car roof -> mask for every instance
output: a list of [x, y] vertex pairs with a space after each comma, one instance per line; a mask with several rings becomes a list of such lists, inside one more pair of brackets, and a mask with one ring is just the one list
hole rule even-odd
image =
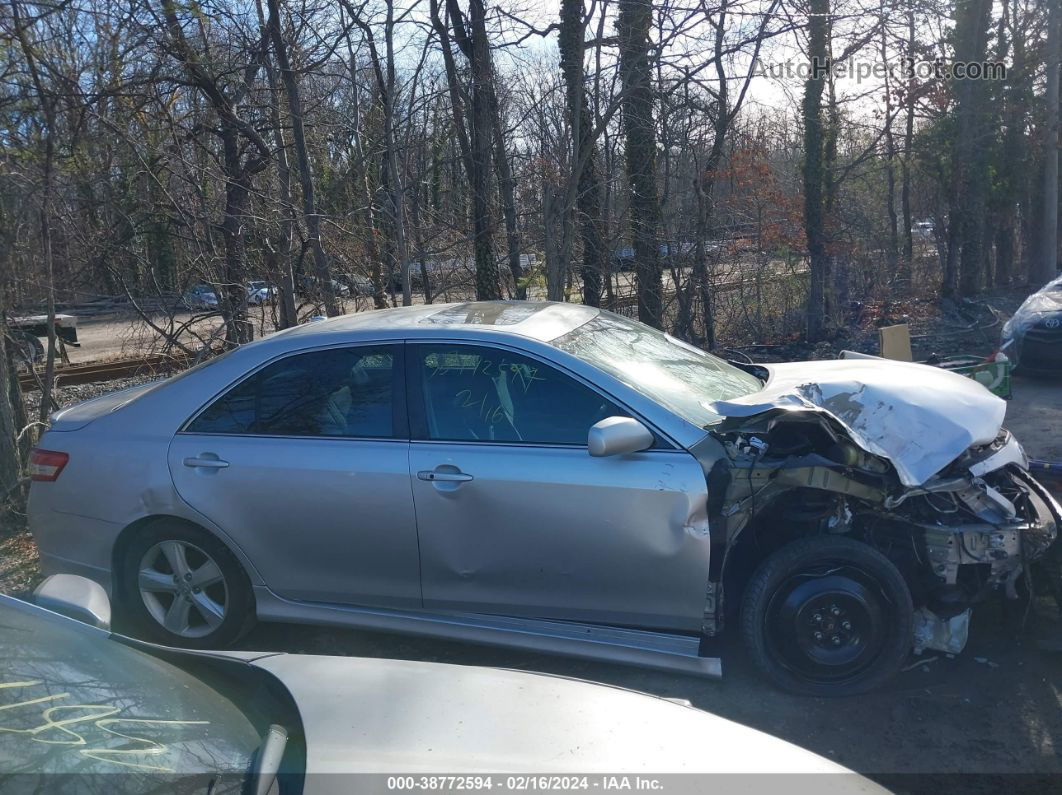
[[444, 327], [450, 332], [487, 328], [492, 330], [523, 336], [545, 342], [566, 334], [597, 316], [601, 310], [584, 305], [554, 302], [508, 301], [483, 301], [459, 303], [423, 305], [353, 313], [300, 326], [283, 333], [287, 339], [336, 332], [366, 331], [425, 330]]

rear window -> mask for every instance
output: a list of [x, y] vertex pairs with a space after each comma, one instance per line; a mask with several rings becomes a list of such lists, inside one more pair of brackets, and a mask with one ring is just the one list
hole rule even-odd
[[334, 437], [385, 438], [393, 436], [393, 411], [394, 358], [392, 346], [375, 346], [331, 349], [288, 356], [267, 366], [243, 381], [209, 406], [185, 429], [191, 433]]

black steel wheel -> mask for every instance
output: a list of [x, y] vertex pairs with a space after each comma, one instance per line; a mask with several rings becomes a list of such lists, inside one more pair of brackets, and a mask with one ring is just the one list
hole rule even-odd
[[851, 695], [877, 688], [898, 671], [911, 647], [913, 611], [909, 589], [900, 572], [886, 557], [867, 545], [853, 539], [836, 536], [815, 536], [791, 543], [772, 554], [760, 565], [747, 586], [742, 607], [742, 631], [746, 645], [756, 665], [772, 682], [791, 692], [821, 696]]

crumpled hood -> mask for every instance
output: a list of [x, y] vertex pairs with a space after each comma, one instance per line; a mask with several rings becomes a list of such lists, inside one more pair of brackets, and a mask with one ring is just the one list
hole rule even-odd
[[893, 464], [903, 484], [910, 487], [921, 485], [973, 445], [988, 444], [1001, 430], [1007, 403], [973, 380], [937, 367], [875, 358], [817, 361], [766, 365], [771, 377], [761, 391], [729, 401], [715, 401], [708, 406], [723, 417], [747, 417], [773, 409], [822, 411], [846, 428], [852, 440], [866, 451], [886, 458]]

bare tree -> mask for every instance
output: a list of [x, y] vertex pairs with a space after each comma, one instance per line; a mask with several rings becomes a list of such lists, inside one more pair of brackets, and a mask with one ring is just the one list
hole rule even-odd
[[[491, 181], [494, 165], [493, 159], [495, 130], [494, 111], [496, 100], [493, 85], [493, 72], [485, 19], [486, 13], [483, 0], [470, 0], [467, 20], [456, 0], [445, 0], [453, 39], [469, 64], [468, 155], [464, 158], [472, 194], [472, 234], [475, 258], [475, 283], [477, 300], [496, 300], [501, 298], [498, 270], [493, 247], [494, 222], [491, 207]], [[457, 75], [451, 64], [448, 68], [452, 96], [461, 90], [456, 86]], [[444, 53], [449, 49], [449, 37], [440, 37]], [[438, 9], [433, 5], [432, 15], [439, 30]], [[455, 120], [460, 114], [461, 104], [454, 104]]]
[[[225, 248], [224, 297], [224, 312], [226, 323], [226, 339], [229, 344], [238, 344], [249, 340], [250, 330], [247, 316], [245, 225], [249, 215], [251, 192], [255, 175], [267, 167], [272, 155], [268, 145], [254, 125], [241, 118], [238, 109], [243, 97], [253, 82], [264, 58], [266, 42], [262, 40], [243, 71], [241, 80], [230, 96], [226, 91], [220, 75], [212, 74], [198, 56], [185, 36], [183, 24], [172, 0], [161, 0], [161, 9], [169, 48], [182, 67], [190, 83], [207, 99], [218, 119], [217, 133], [222, 145], [222, 168], [226, 178], [224, 215], [221, 225]], [[245, 152], [244, 142], [249, 143], [251, 152]], [[270, 18], [267, 28], [274, 23]]]
[[1062, 37], [1062, 11], [1058, 2], [1048, 2], [1048, 27], [1046, 65], [1047, 70], [1046, 97], [1047, 108], [1045, 122], [1045, 163], [1043, 177], [1043, 217], [1039, 250], [1040, 257], [1034, 272], [1036, 281], [1043, 282], [1053, 279], [1057, 271], [1058, 255], [1059, 159], [1059, 101], [1060, 41]]
[[636, 264], [638, 319], [657, 328], [663, 328], [663, 306], [658, 234], [660, 217], [656, 180], [656, 133], [653, 118], [652, 69], [649, 50], [649, 36], [652, 23], [652, 5], [650, 0], [620, 0], [617, 28], [623, 99], [623, 124], [625, 135], [626, 168], [630, 194], [630, 226]]
[[602, 231], [603, 188], [598, 171], [598, 161], [594, 119], [591, 115], [585, 88], [584, 58], [585, 54], [585, 26], [582, 0], [562, 0], [558, 42], [561, 57], [560, 62], [565, 82], [567, 103], [572, 142], [572, 181], [577, 192], [576, 206], [583, 249], [581, 274], [583, 291], [583, 303], [593, 306], [600, 305], [603, 278], [607, 275], [608, 259], [606, 246]]
[[341, 314], [336, 298], [328, 258], [324, 250], [321, 238], [320, 216], [316, 204], [313, 173], [306, 142], [303, 107], [299, 84], [289, 58], [288, 47], [281, 30], [279, 0], [267, 0], [269, 12], [267, 26], [284, 87], [291, 121], [293, 142], [300, 179], [304, 217], [308, 234], [307, 242], [313, 252], [316, 277], [327, 315], [331, 317]]

